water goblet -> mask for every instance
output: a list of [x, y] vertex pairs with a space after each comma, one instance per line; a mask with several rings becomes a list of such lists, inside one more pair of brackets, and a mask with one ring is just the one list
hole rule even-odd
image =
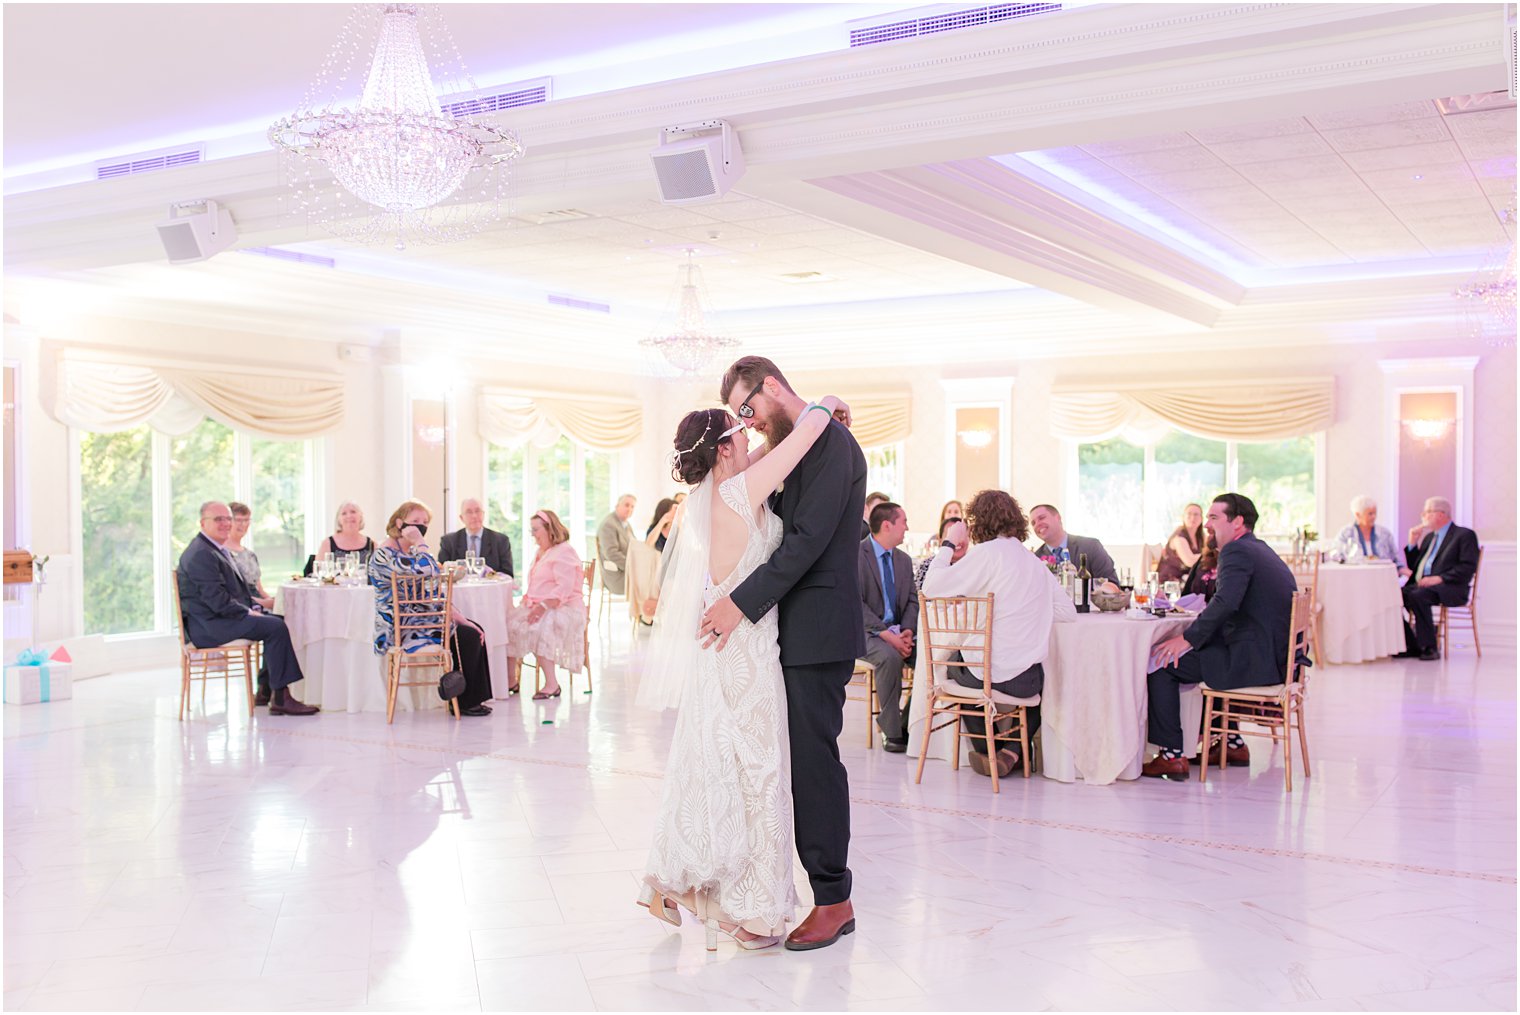
[[1167, 599], [1170, 603], [1174, 604], [1181, 594], [1182, 582], [1175, 580], [1167, 580], [1163, 586], [1163, 590]]

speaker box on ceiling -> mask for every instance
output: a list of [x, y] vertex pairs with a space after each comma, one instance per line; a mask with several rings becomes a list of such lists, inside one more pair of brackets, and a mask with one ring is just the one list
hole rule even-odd
[[[650, 153], [662, 202], [672, 204], [688, 204], [714, 200], [723, 197], [744, 173], [745, 165], [737, 136], [724, 121], [708, 121], [695, 125], [667, 128], [661, 132], [659, 146]], [[672, 134], [678, 135], [674, 140], [666, 140]]]
[[180, 217], [180, 208], [171, 206], [171, 219], [156, 226], [168, 260], [172, 264], [188, 263], [206, 260], [231, 246], [237, 237], [230, 211], [220, 208], [215, 201], [205, 201], [205, 211]]

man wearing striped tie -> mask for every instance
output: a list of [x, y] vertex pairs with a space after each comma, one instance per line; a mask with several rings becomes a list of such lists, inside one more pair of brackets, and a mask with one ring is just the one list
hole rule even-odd
[[1439, 660], [1433, 614], [1435, 605], [1460, 606], [1467, 603], [1479, 556], [1479, 545], [1475, 532], [1451, 522], [1451, 503], [1443, 497], [1430, 497], [1424, 504], [1421, 524], [1411, 528], [1405, 554], [1411, 573], [1403, 589], [1404, 606], [1413, 619], [1413, 624], [1406, 622], [1406, 650], [1398, 658], [1417, 658], [1426, 661]]

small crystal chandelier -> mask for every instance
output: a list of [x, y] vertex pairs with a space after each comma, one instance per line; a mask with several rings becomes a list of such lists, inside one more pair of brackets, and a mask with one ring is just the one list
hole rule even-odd
[[[1469, 282], [1455, 290], [1454, 296], [1469, 301], [1476, 308], [1484, 310], [1499, 325], [1497, 344], [1505, 345], [1514, 344], [1517, 319], [1516, 310], [1516, 248], [1512, 235], [1506, 251], [1498, 252], [1491, 256], [1489, 265], [1475, 274]], [[1507, 229], [1512, 229], [1515, 219], [1515, 207], [1512, 203], [1500, 216]]]
[[[446, 242], [461, 239], [500, 219], [507, 181], [507, 165], [525, 151], [516, 135], [461, 109], [455, 116], [441, 108], [428, 55], [446, 94], [476, 92], [438, 11], [418, 4], [358, 4], [297, 111], [269, 127], [269, 142], [284, 155], [301, 211], [338, 236], [366, 244], [393, 239], [396, 249], [404, 249], [407, 241]], [[370, 63], [358, 100], [351, 91], [363, 59]]]
[[702, 281], [700, 268], [694, 263], [695, 250], [687, 249], [687, 262], [678, 268], [680, 279], [674, 295], [674, 321], [668, 305], [655, 334], [641, 341], [642, 346], [659, 352], [670, 365], [685, 375], [703, 374], [716, 353], [739, 344], [736, 339], [717, 334], [709, 328], [708, 319], [711, 304]]

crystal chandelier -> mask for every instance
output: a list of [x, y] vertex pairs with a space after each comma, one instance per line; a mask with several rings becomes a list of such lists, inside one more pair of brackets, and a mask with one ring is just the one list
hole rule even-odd
[[[269, 127], [269, 142], [283, 154], [300, 210], [336, 235], [367, 244], [391, 239], [402, 250], [408, 241], [445, 242], [462, 239], [501, 217], [509, 164], [525, 151], [516, 135], [460, 109], [455, 116], [441, 108], [428, 55], [446, 94], [476, 91], [438, 11], [415, 4], [358, 4], [297, 111]], [[365, 59], [370, 65], [357, 101], [349, 89]]]
[[687, 249], [687, 262], [679, 267], [680, 279], [674, 295], [674, 321], [669, 306], [659, 322], [660, 326], [655, 334], [639, 343], [644, 347], [658, 351], [671, 366], [687, 376], [704, 373], [715, 353], [739, 345], [736, 339], [716, 334], [708, 325], [709, 312], [703, 308], [711, 306], [702, 282], [700, 269], [694, 262], [695, 250]]
[[[1488, 266], [1481, 270], [1466, 284], [1455, 290], [1454, 295], [1485, 311], [1499, 325], [1498, 344], [1514, 344], [1517, 319], [1516, 312], [1516, 253], [1515, 242], [1512, 235], [1507, 251], [1493, 255]], [[1515, 218], [1515, 207], [1512, 203], [1502, 214], [1501, 218], [1506, 227], [1512, 229]]]

